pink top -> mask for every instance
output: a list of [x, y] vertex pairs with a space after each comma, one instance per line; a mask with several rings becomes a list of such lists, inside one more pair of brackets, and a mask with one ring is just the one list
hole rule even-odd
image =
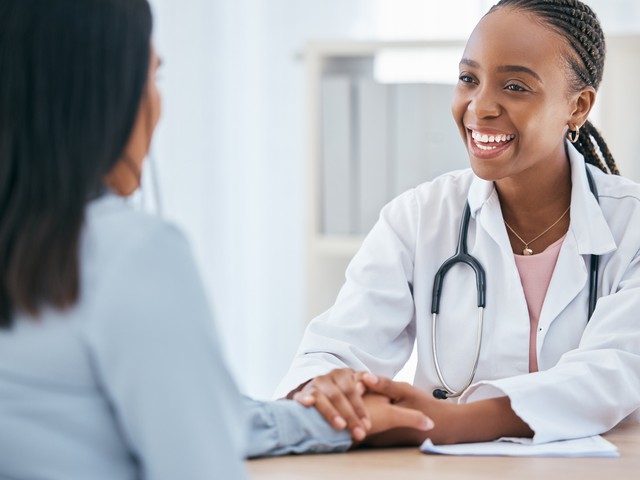
[[528, 309], [530, 320], [529, 370], [530, 372], [534, 372], [538, 371], [537, 357], [537, 347], [536, 342], [539, 319], [544, 301], [565, 235], [542, 252], [538, 254], [527, 256], [514, 254], [515, 262], [518, 269]]

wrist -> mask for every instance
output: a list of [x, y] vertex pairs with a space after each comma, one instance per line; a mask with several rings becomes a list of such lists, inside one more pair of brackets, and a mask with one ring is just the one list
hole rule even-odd
[[450, 419], [451, 425], [451, 443], [492, 441], [504, 436], [523, 437], [533, 437], [533, 430], [512, 410], [510, 400], [507, 396], [473, 402], [466, 404], [453, 405], [455, 407], [453, 418]]

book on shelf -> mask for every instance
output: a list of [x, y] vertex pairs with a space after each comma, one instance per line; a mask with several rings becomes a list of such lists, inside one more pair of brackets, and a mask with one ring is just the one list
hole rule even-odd
[[394, 197], [407, 190], [449, 171], [468, 167], [468, 157], [450, 110], [454, 86], [442, 84], [382, 84], [367, 78], [352, 78], [347, 75], [333, 75], [322, 78], [321, 88], [321, 233], [328, 235], [350, 235], [367, 233], [377, 221], [381, 208]]

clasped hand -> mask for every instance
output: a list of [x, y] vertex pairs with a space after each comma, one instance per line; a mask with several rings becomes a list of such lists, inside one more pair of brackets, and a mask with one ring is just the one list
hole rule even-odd
[[406, 383], [397, 382], [365, 372], [357, 372], [351, 369], [345, 368], [334, 370], [325, 375], [319, 376], [306, 383], [289, 396], [307, 407], [314, 406], [333, 427], [339, 430], [349, 429], [354, 441], [377, 446], [402, 444], [413, 445], [421, 443], [428, 436], [430, 437], [439, 430], [434, 428], [434, 419], [443, 415], [446, 409], [453, 406], [445, 402], [437, 401], [424, 392]]

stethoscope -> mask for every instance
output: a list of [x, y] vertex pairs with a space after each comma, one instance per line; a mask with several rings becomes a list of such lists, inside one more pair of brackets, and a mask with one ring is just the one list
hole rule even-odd
[[[432, 347], [434, 364], [438, 378], [443, 388], [438, 388], [433, 391], [433, 397], [443, 399], [459, 397], [472, 383], [476, 373], [479, 359], [482, 341], [482, 335], [486, 297], [486, 281], [485, 272], [478, 260], [468, 253], [466, 241], [470, 217], [470, 208], [468, 202], [466, 202], [460, 225], [456, 251], [454, 255], [448, 259], [441, 265], [434, 278], [431, 313], [432, 313]], [[458, 263], [466, 264], [474, 271], [475, 275], [477, 291], [478, 321], [476, 343], [476, 352], [473, 367], [464, 387], [459, 390], [453, 389], [445, 380], [439, 363], [437, 351], [437, 323], [444, 278], [447, 272]], [[590, 319], [596, 304], [597, 296], [599, 260], [599, 255], [591, 255], [589, 286], [589, 308], [588, 319]], [[589, 169], [585, 166], [590, 190], [599, 204], [599, 198], [594, 179]]]

